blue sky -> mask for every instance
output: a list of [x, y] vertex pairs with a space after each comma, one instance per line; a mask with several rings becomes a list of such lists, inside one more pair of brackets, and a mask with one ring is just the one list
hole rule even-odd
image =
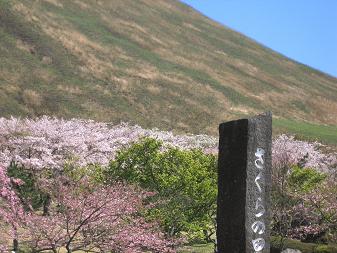
[[274, 50], [295, 60], [337, 77], [337, 0], [181, 0], [193, 7], [205, 15], [235, 30], [240, 32]]

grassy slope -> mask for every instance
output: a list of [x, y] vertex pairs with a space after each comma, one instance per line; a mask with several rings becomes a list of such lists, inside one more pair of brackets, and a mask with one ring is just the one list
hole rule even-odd
[[279, 133], [289, 132], [296, 135], [298, 138], [321, 142], [332, 145], [336, 146], [337, 142], [337, 126], [329, 125], [321, 125], [302, 122], [295, 121], [286, 119], [274, 119], [273, 122], [274, 131], [276, 134]]
[[254, 114], [264, 110], [271, 110], [279, 118], [275, 121], [276, 131], [289, 131], [305, 137], [316, 138], [331, 143], [336, 143], [337, 105], [337, 79], [290, 60], [221, 25], [210, 20], [180, 2], [173, 0], [135, 0], [75, 0], [71, 1], [61, 0], [0, 0], [0, 116], [19, 115], [36, 116], [46, 114], [68, 117], [82, 117], [117, 122], [122, 120], [148, 127], [158, 127], [163, 129], [199, 133], [216, 134], [218, 122]]

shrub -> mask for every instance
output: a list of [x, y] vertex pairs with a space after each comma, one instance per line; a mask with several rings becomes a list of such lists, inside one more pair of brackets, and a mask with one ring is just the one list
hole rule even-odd
[[190, 239], [194, 239], [202, 237], [208, 241], [211, 241], [211, 236], [214, 232], [214, 218], [216, 206], [217, 184], [216, 161], [216, 156], [209, 154], [205, 154], [200, 150], [196, 149], [188, 150], [183, 150], [170, 146], [164, 146], [162, 142], [151, 138], [144, 138], [139, 142], [135, 143], [128, 148], [123, 149], [118, 152], [114, 161], [112, 161], [106, 174], [108, 181], [112, 182], [116, 180], [124, 180], [130, 183], [135, 183], [146, 189], [158, 192], [157, 196], [152, 201], [157, 201], [156, 206], [147, 213], [149, 218], [159, 219], [166, 231], [173, 235], [184, 233], [188, 235]]
[[326, 175], [317, 171], [317, 170], [310, 168], [302, 168], [298, 166], [294, 166], [291, 171], [290, 175], [289, 176], [289, 185], [294, 192], [298, 191], [303, 193], [308, 192], [312, 190], [321, 182], [326, 178]]
[[[320, 190], [326, 183], [327, 175], [312, 168], [302, 168], [297, 165], [293, 166], [285, 167], [279, 169], [278, 174], [274, 174], [272, 190], [273, 216], [273, 221], [272, 225], [274, 234], [295, 239], [298, 239], [307, 242], [312, 242], [327, 241], [323, 238], [329, 230], [329, 225], [324, 220], [324, 211], [327, 206], [326, 200], [323, 201], [322, 198], [325, 194]], [[317, 203], [325, 206], [318, 209], [319, 205]]]
[[48, 200], [48, 195], [39, 188], [37, 181], [34, 174], [32, 170], [26, 169], [23, 167], [16, 164], [12, 162], [7, 171], [8, 176], [22, 180], [23, 184], [21, 185], [15, 185], [15, 189], [21, 201], [24, 205], [25, 209], [31, 208], [36, 209], [41, 207], [45, 205]]

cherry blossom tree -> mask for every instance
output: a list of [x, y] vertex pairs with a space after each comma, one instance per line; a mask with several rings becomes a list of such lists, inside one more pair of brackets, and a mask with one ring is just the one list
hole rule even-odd
[[273, 140], [272, 153], [272, 166], [275, 173], [281, 169], [286, 169], [298, 164], [302, 167], [314, 168], [318, 170], [327, 172], [333, 168], [336, 168], [337, 162], [337, 158], [336, 154], [326, 154], [320, 151], [325, 146], [317, 142], [311, 142], [296, 140], [294, 136], [289, 136], [284, 134], [279, 136]]
[[[14, 184], [21, 185], [22, 181], [18, 179], [13, 179], [8, 176], [5, 168], [0, 165], [0, 220], [9, 226], [9, 234], [13, 241], [13, 251], [17, 251], [18, 249], [19, 230], [22, 225], [25, 219], [25, 213], [20, 200], [13, 189]], [[5, 248], [2, 246], [2, 250]]]
[[[0, 118], [0, 164], [6, 167], [13, 161], [28, 168], [31, 167], [35, 169], [48, 168], [61, 168], [66, 164], [70, 162], [74, 163], [79, 166], [85, 166], [89, 164], [95, 164], [106, 165], [115, 157], [116, 151], [143, 137], [151, 137], [162, 141], [166, 144], [182, 149], [201, 148], [204, 152], [211, 153], [217, 153], [217, 138], [205, 135], [175, 135], [171, 132], [167, 132], [156, 129], [144, 129], [136, 125], [132, 127], [126, 123], [122, 123], [117, 125], [89, 120], [74, 119], [66, 120], [44, 116], [36, 119], [4, 118]], [[283, 167], [281, 163], [286, 162], [296, 164], [306, 157], [305, 166], [324, 170], [328, 168], [332, 162], [337, 163], [336, 156], [326, 155], [320, 151], [322, 144], [296, 140], [293, 136], [281, 135], [273, 140], [273, 167]]]
[[93, 187], [84, 179], [75, 183], [63, 177], [59, 177], [53, 183], [50, 188], [50, 194], [52, 201], [48, 217], [32, 213], [27, 217], [27, 228], [23, 236], [31, 249], [37, 252], [50, 250], [56, 253], [59, 248], [64, 247], [68, 253], [79, 250], [97, 252], [143, 252], [147, 250], [154, 252], [174, 252], [174, 246], [179, 241], [166, 239], [164, 234], [160, 232], [158, 225], [154, 223], [147, 223], [141, 216], [139, 212], [144, 208], [143, 200], [153, 194], [135, 189], [136, 188], [120, 184], [108, 187]]
[[114, 158], [116, 151], [122, 147], [143, 137], [149, 136], [161, 140], [165, 143], [184, 149], [197, 148], [208, 150], [215, 149], [217, 144], [216, 138], [205, 135], [175, 135], [171, 132], [158, 131], [158, 129], [146, 130], [138, 126], [131, 126], [125, 123], [114, 125], [86, 120], [75, 119], [69, 120], [60, 119], [44, 116], [36, 119], [23, 119], [11, 117], [10, 119], [0, 118], [0, 164], [6, 167], [13, 161], [28, 168], [31, 167], [35, 169], [48, 168], [62, 168], [65, 163], [72, 162], [79, 166], [85, 166], [89, 164], [95, 164], [106, 165]]
[[[168, 239], [160, 230], [158, 224], [146, 222], [141, 215], [142, 209], [147, 207], [142, 202], [154, 193], [145, 192], [130, 186], [120, 184], [107, 187], [92, 185], [84, 178], [75, 182], [63, 176], [56, 177], [52, 180], [46, 181], [44, 186], [52, 198], [48, 216], [32, 210], [24, 210], [20, 200], [13, 189], [15, 184], [20, 185], [21, 181], [7, 176], [6, 169], [0, 166], [0, 213], [1, 221], [7, 224], [1, 232], [3, 237], [6, 232], [13, 240], [13, 251], [17, 251], [20, 244], [29, 246], [34, 252], [50, 251], [57, 252], [62, 246], [69, 252], [80, 250], [95, 252], [143, 252], [147, 250], [154, 252], [175, 252], [174, 248], [179, 241], [174, 239]], [[0, 247], [0, 251], [5, 252], [9, 250], [4, 245]]]
[[[66, 246], [76, 226], [69, 221], [80, 222], [75, 218], [83, 216], [78, 210], [86, 210], [76, 199], [76, 193], [86, 204], [104, 200], [99, 198], [98, 192], [106, 196], [113, 196], [122, 198], [122, 191], [133, 192], [131, 188], [121, 188], [119, 196], [116, 188], [107, 189], [103, 188], [92, 189], [84, 194], [70, 182], [60, 185], [52, 185], [56, 176], [61, 174], [68, 168], [83, 168], [86, 175], [90, 173], [91, 165], [106, 166], [114, 159], [118, 150], [133, 143], [143, 137], [150, 137], [163, 141], [164, 145], [162, 152], [169, 145], [182, 149], [200, 148], [203, 152], [217, 154], [217, 138], [205, 135], [176, 135], [171, 132], [165, 132], [157, 129], [147, 130], [137, 126], [131, 126], [125, 123], [114, 125], [107, 123], [76, 119], [66, 120], [44, 116], [36, 119], [7, 118], [0, 118], [0, 220], [9, 226], [8, 234], [14, 241], [14, 248], [17, 248], [18, 238], [26, 240], [32, 247], [41, 250], [47, 247], [51, 250], [55, 250], [61, 245]], [[324, 224], [329, 231], [333, 231], [334, 217], [331, 213], [331, 207], [335, 208], [335, 198], [327, 193], [335, 192], [326, 183], [322, 184], [322, 190], [318, 189], [310, 195], [301, 196], [301, 201], [292, 203], [289, 198], [298, 200], [299, 196], [292, 195], [287, 191], [288, 177], [295, 165], [305, 168], [312, 168], [320, 172], [326, 173], [330, 180], [332, 171], [337, 171], [337, 163], [336, 154], [328, 154], [322, 150], [326, 148], [322, 144], [297, 140], [294, 136], [280, 135], [273, 140], [273, 188], [278, 194], [274, 212], [281, 222], [284, 217], [301, 217], [310, 221], [314, 224]], [[148, 226], [138, 215], [137, 207], [142, 208], [141, 201], [135, 197], [131, 204], [135, 207], [129, 212], [124, 212], [118, 219], [119, 223], [109, 224], [114, 227], [115, 234], [109, 238], [110, 244], [103, 242], [103, 236], [98, 240], [104, 245], [103, 251], [117, 246], [116, 250], [130, 250], [135, 252], [148, 243], [156, 251], [160, 251], [159, 246], [155, 246], [148, 241], [138, 239], [137, 234], [143, 233], [143, 225]], [[22, 182], [10, 178], [6, 169], [11, 163], [18, 165], [18, 168], [26, 169], [33, 176], [38, 188], [47, 193], [46, 211], [44, 216], [30, 210], [25, 213], [14, 186]], [[82, 224], [69, 244], [69, 249], [76, 249], [78, 240], [88, 249], [89, 245], [84, 243], [84, 238], [91, 233], [96, 236], [100, 230], [104, 234], [107, 228], [98, 229], [97, 221], [94, 225]], [[287, 230], [286, 235], [295, 236], [315, 228], [306, 226], [292, 230]], [[101, 209], [115, 208], [119, 205], [126, 208], [124, 199], [118, 205], [108, 201]], [[127, 229], [134, 230], [135, 239], [131, 239], [123, 234]], [[134, 245], [134, 240], [142, 242], [142, 246], [132, 247], [127, 248], [127, 244]], [[158, 232], [154, 238], [165, 240], [164, 236]], [[33, 226], [38, 227], [40, 232], [33, 233]], [[142, 226], [133, 225], [132, 221], [138, 221]], [[58, 189], [57, 193], [48, 191], [53, 188]], [[20, 236], [21, 226], [26, 234]], [[313, 211], [322, 215], [312, 216]], [[85, 183], [81, 182], [81, 187], [85, 189]], [[71, 209], [75, 206], [82, 208]], [[143, 238], [150, 238], [153, 234]], [[100, 248], [95, 245], [95, 250]], [[24, 208], [29, 205], [25, 203]]]
[[[331, 182], [327, 184], [326, 180], [321, 181], [324, 178], [332, 179], [332, 174], [337, 172], [337, 166], [336, 154], [326, 154], [321, 151], [324, 146], [316, 142], [311, 143], [304, 141], [297, 140], [292, 136], [281, 135], [273, 141], [272, 158], [272, 177], [273, 181], [272, 186], [273, 229], [278, 235], [303, 240], [309, 240], [314, 241], [328, 231], [332, 227], [324, 219], [330, 207], [336, 207], [334, 203], [337, 200], [331, 196], [327, 197], [328, 193], [334, 192], [332, 189], [328, 190], [328, 185], [333, 185]], [[312, 188], [307, 191], [303, 191], [303, 185], [295, 188], [290, 185], [292, 176], [295, 171], [300, 172], [303, 181], [307, 176], [309, 184], [311, 179], [318, 179], [319, 184], [314, 184], [315, 180], [312, 180]], [[326, 199], [330, 200], [329, 204]], [[323, 185], [325, 190], [322, 190]]]
[[[332, 242], [336, 242], [337, 240], [337, 186], [336, 175], [331, 175], [322, 183], [317, 187], [308, 193], [303, 196], [304, 202], [306, 205], [306, 209], [312, 214], [314, 214], [317, 221], [314, 227], [320, 232], [323, 231], [326, 233], [326, 239]], [[310, 229], [311, 226], [304, 227], [303, 235], [307, 231], [304, 229]]]

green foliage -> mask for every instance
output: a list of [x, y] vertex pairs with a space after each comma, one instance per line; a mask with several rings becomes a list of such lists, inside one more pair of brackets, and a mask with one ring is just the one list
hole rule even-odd
[[166, 231], [173, 235], [181, 233], [187, 234], [191, 239], [203, 237], [209, 239], [210, 235], [214, 232], [213, 219], [215, 213], [215, 209], [217, 189], [216, 164], [216, 156], [205, 154], [200, 150], [182, 150], [172, 147], [164, 147], [163, 143], [154, 139], [146, 138], [137, 143], [134, 143], [131, 147], [121, 150], [117, 155], [116, 159], [112, 161], [106, 174], [108, 181], [120, 180], [124, 180], [130, 183], [137, 184], [146, 189], [157, 192], [153, 200], [157, 201], [157, 206], [149, 211], [148, 216], [154, 219], [159, 219]]
[[336, 246], [324, 245], [320, 245], [316, 247], [314, 253], [337, 253], [337, 248]]
[[96, 185], [101, 184], [103, 183], [105, 179], [105, 174], [104, 176], [105, 171], [104, 167], [98, 164], [93, 164], [83, 167], [78, 166], [74, 165], [74, 163], [70, 161], [70, 162], [66, 163], [64, 167], [63, 168], [63, 173], [74, 182], [77, 182], [84, 178], [84, 177], [88, 179], [91, 184]]
[[12, 163], [8, 169], [7, 171], [9, 176], [14, 178], [21, 179], [24, 183], [24, 184], [20, 186], [16, 186], [16, 190], [25, 207], [28, 208], [28, 204], [29, 202], [34, 210], [43, 206], [48, 197], [43, 191], [38, 188], [36, 180], [32, 172], [31, 172], [23, 167], [17, 166], [16, 164]]
[[[272, 198], [272, 234], [285, 238], [288, 237], [302, 241], [315, 243], [320, 242], [333, 242], [334, 232], [333, 228], [335, 223], [334, 212], [332, 214], [330, 210], [334, 210], [334, 205], [333, 188], [332, 184], [328, 182], [327, 175], [312, 168], [305, 168], [298, 166], [295, 166], [284, 169], [274, 170], [271, 196]], [[329, 192], [331, 195], [325, 196], [324, 192]], [[323, 188], [327, 186], [329, 188]]]
[[271, 240], [271, 253], [279, 253], [283, 250], [288, 248], [300, 250], [303, 253], [337, 253], [337, 245], [322, 245], [311, 243], [305, 243], [295, 240], [287, 239], [279, 237], [272, 237]]
[[326, 175], [317, 171], [317, 170], [310, 168], [301, 168], [297, 166], [296, 166], [292, 168], [291, 173], [289, 177], [289, 185], [293, 190], [298, 191], [305, 193], [310, 191], [313, 189], [321, 182], [326, 178]]

